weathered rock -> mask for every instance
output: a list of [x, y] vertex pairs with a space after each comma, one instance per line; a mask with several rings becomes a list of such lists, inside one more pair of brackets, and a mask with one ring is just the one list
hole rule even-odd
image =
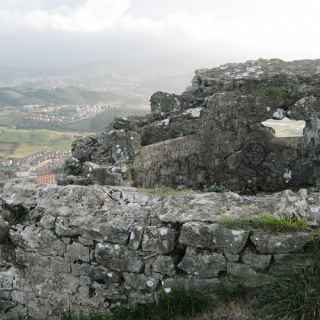
[[10, 206], [10, 211], [12, 215], [11, 220], [17, 221], [23, 219], [28, 211], [36, 206], [37, 200], [37, 189], [34, 183], [27, 181], [22, 182], [19, 180], [11, 180], [4, 186], [2, 195], [2, 199], [5, 203], [4, 208]]
[[180, 236], [179, 241], [182, 244], [189, 246], [200, 248], [212, 249], [216, 248], [216, 244], [213, 240], [216, 233], [218, 229], [218, 225], [213, 224], [209, 225], [206, 223], [190, 222], [183, 225]]
[[302, 189], [297, 193], [295, 193], [290, 190], [287, 190], [282, 193], [281, 199], [276, 212], [276, 215], [282, 218], [295, 219], [301, 219], [313, 223], [315, 218], [311, 211], [307, 201], [308, 193], [306, 189]]
[[258, 273], [250, 267], [247, 265], [242, 264], [238, 263], [228, 263], [227, 269], [227, 273], [237, 281], [243, 286], [249, 288], [254, 288], [261, 287], [268, 284], [271, 280], [271, 277], [265, 274]]
[[178, 268], [190, 275], [204, 279], [218, 277], [222, 272], [226, 271], [226, 266], [227, 266], [225, 257], [222, 254], [206, 252], [197, 253], [192, 249], [188, 248], [186, 254], [181, 262], [179, 263]]
[[64, 174], [70, 176], [76, 176], [81, 174], [82, 172], [82, 165], [79, 159], [77, 158], [73, 157], [66, 160], [63, 167]]
[[118, 172], [116, 172], [116, 168], [114, 167], [103, 165], [99, 165], [89, 162], [85, 162], [83, 165], [83, 174], [94, 183], [99, 185], [103, 185], [116, 186], [124, 185], [123, 176], [126, 172], [126, 170], [127, 170], [125, 166], [119, 168]]
[[9, 223], [6, 221], [0, 216], [0, 244], [7, 242], [9, 233]]
[[259, 253], [264, 254], [284, 254], [291, 253], [302, 252], [304, 247], [312, 240], [309, 233], [303, 232], [299, 232], [288, 234], [276, 234], [272, 235], [262, 232], [254, 232], [250, 238], [255, 246]]
[[249, 231], [241, 230], [233, 230], [223, 227], [220, 226], [217, 233], [216, 233], [214, 241], [215, 241], [218, 248], [224, 252], [231, 254], [239, 254], [244, 248], [248, 240], [250, 232]]
[[[129, 187], [85, 186], [48, 186], [40, 187], [33, 184], [12, 182], [4, 187], [2, 206], [5, 230], [10, 227], [9, 233], [0, 245], [0, 313], [10, 309], [14, 315], [21, 313], [22, 317], [42, 320], [44, 316], [49, 320], [59, 320], [66, 309], [75, 314], [86, 314], [109, 311], [118, 304], [125, 305], [154, 302], [162, 290], [168, 293], [177, 288], [197, 290], [213, 293], [225, 283], [235, 286], [240, 285], [254, 289], [269, 283], [271, 277], [277, 273], [307, 266], [311, 259], [309, 242], [314, 234], [312, 231], [275, 234], [267, 231], [253, 230], [239, 230], [227, 228], [223, 223], [225, 217], [237, 218], [255, 216], [266, 212], [277, 215], [281, 194], [253, 196], [240, 196], [234, 193], [203, 193], [191, 192], [156, 195]], [[320, 207], [320, 194], [311, 191], [305, 199], [311, 214], [318, 216], [316, 208]], [[16, 219], [17, 208], [24, 211], [23, 219]], [[319, 219], [309, 219], [318, 223]]]
[[154, 227], [146, 227], [143, 238], [142, 247], [143, 251], [156, 252], [162, 254], [167, 254], [173, 251], [175, 247], [176, 235], [176, 231], [173, 229], [165, 227], [160, 228]]
[[117, 117], [119, 118], [115, 118], [112, 124], [113, 128], [116, 130], [130, 130], [130, 120], [126, 117]]
[[72, 155], [82, 163], [87, 161], [99, 164], [109, 164], [111, 165], [119, 162], [132, 160], [134, 156], [138, 151], [140, 144], [140, 135], [135, 132], [120, 130], [109, 130], [111, 131], [104, 132], [96, 138], [89, 137], [75, 142], [72, 147]]
[[242, 256], [242, 260], [244, 264], [248, 265], [252, 268], [257, 271], [264, 271], [270, 266], [272, 258], [272, 255], [260, 255], [255, 253], [248, 249], [247, 248]]
[[[260, 123], [270, 117], [264, 103], [255, 95], [245, 95], [235, 92], [227, 92], [214, 94], [208, 101], [207, 115], [203, 118], [204, 122], [201, 134], [202, 140], [206, 142], [202, 145], [204, 157], [204, 163], [210, 174], [210, 181], [223, 185], [227, 188], [244, 192], [255, 192], [261, 190], [270, 191], [284, 189], [290, 186], [295, 186], [299, 183], [297, 175], [301, 173], [299, 169], [302, 151], [300, 145], [302, 140], [297, 139], [295, 144], [287, 140], [275, 139], [271, 131]], [[292, 177], [288, 180], [285, 174], [290, 169]]]
[[228, 262], [239, 262], [240, 258], [240, 255], [238, 254], [233, 254], [226, 252], [225, 251], [224, 255], [226, 258]]
[[85, 176], [64, 175], [60, 175], [57, 180], [57, 184], [61, 186], [74, 185], [86, 186], [91, 185], [93, 184], [93, 180], [89, 177]]
[[92, 154], [96, 153], [98, 146], [99, 148], [98, 142], [96, 137], [87, 137], [76, 141], [72, 144], [72, 154], [74, 158], [81, 162], [90, 161], [91, 159]]
[[202, 291], [207, 293], [214, 292], [218, 289], [221, 283], [220, 279], [215, 278], [209, 279], [202, 279], [191, 277], [184, 277], [186, 278], [180, 277], [176, 277], [178, 278], [170, 278], [166, 279], [163, 283], [163, 287], [165, 291], [165, 292], [170, 293], [172, 290], [177, 289], [189, 290], [198, 291]]
[[141, 142], [142, 146], [146, 146], [167, 140], [174, 139], [180, 137], [196, 134], [200, 131], [201, 123], [200, 117], [201, 113], [198, 109], [191, 109], [182, 113], [170, 115], [167, 116], [167, 118], [157, 121], [153, 122], [144, 126], [141, 130]]
[[99, 266], [89, 265], [84, 268], [87, 268], [80, 273], [87, 274], [88, 274], [89, 278], [91, 279], [91, 281], [95, 282], [109, 286], [113, 283], [118, 283], [118, 285], [121, 281], [121, 279], [120, 275], [105, 268], [101, 266]]
[[312, 265], [313, 259], [312, 255], [311, 255], [307, 253], [303, 253], [299, 254], [276, 254], [272, 257], [274, 257], [274, 263], [272, 264], [269, 272], [274, 275], [285, 275], [294, 271], [300, 271], [304, 269], [306, 269]]
[[168, 256], [159, 256], [155, 261], [152, 266], [153, 271], [156, 273], [160, 273], [161, 275], [168, 276], [173, 276], [176, 274], [176, 270], [174, 261], [172, 257]]
[[156, 276], [152, 277], [148, 277], [144, 275], [140, 275], [127, 273], [124, 273], [125, 287], [129, 290], [131, 289], [136, 290], [154, 292], [157, 288], [159, 284], [159, 280]]
[[199, 137], [194, 135], [174, 139], [147, 146], [142, 149], [139, 155], [135, 160], [133, 164], [133, 180], [135, 185], [150, 188], [163, 185], [175, 188], [178, 186], [190, 187], [195, 186], [202, 187], [206, 182], [206, 176], [199, 153], [200, 148]]
[[144, 265], [142, 258], [137, 255], [134, 251], [131, 251], [124, 247], [119, 245], [103, 244], [98, 244], [96, 251], [96, 256], [97, 262], [110, 269], [116, 271], [124, 271], [136, 273], [142, 273]]
[[181, 110], [181, 104], [178, 95], [165, 93], [163, 92], [158, 92], [154, 94], [153, 94], [151, 98], [150, 99], [151, 107], [151, 111], [154, 113], [167, 113]]
[[[112, 125], [96, 137], [88, 137], [73, 144], [72, 154], [81, 164], [88, 161], [117, 168], [123, 165], [128, 169], [128, 173], [122, 174], [121, 178], [128, 184], [146, 187], [168, 186], [177, 188], [181, 186], [202, 189], [215, 185], [242, 193], [272, 192], [291, 188], [298, 189], [319, 184], [320, 160], [318, 151], [320, 143], [318, 132], [320, 127], [319, 108], [319, 98], [320, 94], [319, 77], [320, 60], [307, 60], [287, 62], [278, 59], [266, 60], [261, 59], [237, 64], [229, 64], [211, 69], [197, 70], [191, 86], [181, 95], [158, 92], [151, 97], [151, 114], [140, 117], [117, 118]], [[266, 126], [266, 119], [280, 120], [287, 118], [294, 120], [305, 120], [306, 126], [302, 136], [288, 137], [277, 137], [274, 130]], [[118, 184], [112, 177], [105, 179], [93, 179], [92, 183], [108, 184]]]

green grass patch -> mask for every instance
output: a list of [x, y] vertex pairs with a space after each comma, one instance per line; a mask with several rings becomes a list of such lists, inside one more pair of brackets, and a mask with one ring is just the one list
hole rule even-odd
[[157, 304], [138, 305], [129, 309], [122, 307], [117, 308], [113, 310], [112, 314], [100, 315], [92, 315], [88, 316], [82, 315], [77, 316], [70, 314], [64, 316], [63, 320], [157, 320], [182, 319], [191, 318], [208, 310], [209, 310], [212, 300], [213, 299], [203, 293], [194, 291], [174, 290], [169, 294], [161, 293]]
[[206, 189], [206, 192], [211, 192], [220, 193], [227, 192], [227, 189], [223, 186], [215, 183], [215, 184], [212, 185]]
[[[22, 158], [38, 152], [70, 151], [71, 145], [77, 135], [74, 133], [60, 132], [42, 129], [36, 129], [30, 130], [0, 127], [0, 157], [5, 158]], [[84, 133], [83, 135], [88, 135]]]
[[263, 86], [256, 89], [255, 94], [258, 96], [266, 97], [276, 99], [280, 99], [284, 100], [292, 98], [292, 96], [294, 96], [291, 88], [278, 86], [272, 86], [268, 85], [270, 86]]
[[310, 229], [307, 223], [303, 220], [299, 219], [281, 218], [268, 214], [263, 214], [255, 216], [251, 217], [239, 218], [226, 217], [222, 218], [219, 222], [225, 226], [231, 228], [240, 228], [246, 229], [250, 228], [255, 229], [261, 229], [266, 231], [279, 232], [305, 231]]

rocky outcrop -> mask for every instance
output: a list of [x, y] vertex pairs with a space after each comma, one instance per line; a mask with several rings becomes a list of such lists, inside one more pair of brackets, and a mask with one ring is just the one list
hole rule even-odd
[[[195, 188], [204, 188], [216, 184], [231, 190], [249, 194], [261, 191], [273, 192], [290, 188], [296, 189], [318, 185], [319, 167], [319, 150], [320, 60], [309, 60], [286, 62], [277, 59], [269, 60], [261, 59], [244, 63], [223, 65], [217, 68], [197, 70], [191, 85], [183, 94], [179, 95], [157, 92], [151, 98], [151, 113], [143, 117], [119, 118], [101, 135], [76, 142], [73, 147], [73, 157], [79, 160], [82, 165], [87, 161], [110, 167], [107, 173], [112, 174], [113, 169], [122, 175], [122, 180], [111, 178], [121, 184], [149, 187], [160, 185], [175, 187], [185, 186]], [[268, 119], [280, 120], [286, 118], [306, 121], [303, 137], [280, 138], [275, 136], [274, 131], [263, 124]], [[144, 161], [147, 153], [154, 152], [159, 155], [158, 159]], [[119, 168], [119, 163], [129, 169], [123, 174]], [[180, 153], [182, 143], [189, 152]], [[198, 144], [193, 151], [189, 146], [193, 145], [196, 139]], [[160, 155], [162, 148], [167, 153]], [[93, 179], [92, 183], [102, 183]]]
[[[221, 285], [241, 284], [248, 288], [256, 288], [267, 283], [277, 270], [290, 267], [293, 263], [303, 265], [308, 262], [307, 244], [313, 239], [311, 229], [292, 232], [277, 233], [251, 228], [231, 227], [223, 223], [224, 219], [232, 217], [243, 218], [254, 217], [263, 213], [286, 218], [289, 211], [292, 217], [304, 217], [312, 229], [320, 224], [320, 195], [301, 190], [299, 194], [285, 192], [267, 196], [251, 197], [230, 193], [197, 193], [193, 192], [162, 196], [127, 187], [86, 186], [54, 186], [38, 187], [30, 183], [18, 183], [12, 182], [4, 187], [0, 226], [0, 319], [20, 319], [18, 315], [38, 320], [59, 320], [66, 311], [87, 313], [106, 312], [118, 305], [154, 302], [161, 291], [169, 292], [174, 288], [197, 289], [213, 292]], [[299, 204], [294, 209], [287, 197], [299, 199]]]

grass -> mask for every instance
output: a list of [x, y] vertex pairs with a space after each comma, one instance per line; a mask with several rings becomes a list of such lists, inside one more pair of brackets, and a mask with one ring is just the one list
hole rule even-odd
[[195, 317], [195, 316], [205, 312], [210, 308], [212, 299], [204, 294], [203, 293], [194, 291], [174, 290], [169, 294], [161, 293], [157, 304], [138, 305], [130, 309], [123, 307], [119, 307], [113, 310], [112, 314], [100, 315], [92, 315], [88, 316], [82, 315], [77, 316], [70, 314], [64, 316], [63, 320], [156, 320], [183, 319]]
[[219, 185], [215, 183], [215, 184], [212, 185], [208, 188], [207, 188], [206, 192], [210, 192], [221, 193], [227, 192], [227, 190], [224, 186], [220, 185]]
[[292, 266], [291, 272], [284, 272], [277, 274], [273, 282], [269, 285], [261, 288], [257, 296], [257, 306], [258, 314], [263, 314], [268, 315], [265, 319], [272, 320], [276, 319], [283, 320], [316, 320], [320, 319], [320, 258], [319, 241], [316, 241], [313, 249], [310, 253], [312, 260], [311, 264], [299, 269]]
[[288, 99], [292, 97], [292, 93], [290, 92], [290, 88], [278, 86], [270, 86], [270, 85], [266, 87], [261, 87], [257, 88], [255, 92], [257, 96], [262, 96], [271, 98]]
[[[0, 127], [0, 153], [0, 157], [5, 158], [22, 158], [38, 152], [45, 151], [51, 152], [54, 151], [66, 151], [70, 150], [73, 139], [74, 141], [75, 134], [65, 133], [42, 129], [36, 130], [29, 130]], [[8, 145], [12, 145], [14, 148], [7, 148]]]
[[305, 221], [300, 219], [282, 218], [276, 217], [270, 214], [257, 215], [257, 216], [241, 218], [233, 218], [225, 217], [220, 220], [220, 223], [227, 227], [232, 228], [241, 228], [245, 229], [249, 228], [256, 229], [261, 229], [266, 231], [277, 232], [291, 232], [304, 231], [309, 230], [309, 226]]

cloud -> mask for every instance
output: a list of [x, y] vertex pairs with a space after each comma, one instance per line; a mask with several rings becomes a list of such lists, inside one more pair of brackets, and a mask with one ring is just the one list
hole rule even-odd
[[52, 7], [44, 6], [37, 8], [33, 5], [36, 2], [32, 0], [29, 8], [18, 6], [15, 7], [2, 5], [3, 10], [0, 7], [0, 15], [1, 23], [9, 27], [26, 27], [40, 31], [55, 30], [69, 32], [97, 32], [108, 29], [114, 26], [118, 21], [130, 7], [131, 0], [88, 0], [84, 1], [79, 1], [77, 6], [73, 1], [64, 3], [58, 1]]
[[[60, 57], [60, 61], [64, 60], [73, 63], [76, 58], [83, 61], [105, 59], [115, 61], [128, 59], [132, 64], [136, 60], [144, 61], [148, 59], [156, 65], [160, 59], [173, 62], [178, 60], [186, 64], [198, 67], [214, 65], [219, 63], [266, 57], [277, 57], [285, 59], [315, 58], [320, 56], [320, 46], [317, 41], [320, 30], [318, 15], [320, 8], [320, 0], [309, 0], [305, 2], [298, 0], [163, 0], [0, 0], [0, 30], [2, 49], [0, 53], [0, 62], [9, 61], [11, 57], [23, 53], [13, 51], [21, 46], [21, 40], [14, 43], [13, 38], [23, 38], [24, 47], [29, 48], [24, 55], [25, 60], [33, 58], [38, 63], [40, 51], [43, 61], [47, 63], [46, 51], [50, 51], [50, 63]], [[6, 46], [2, 40], [7, 37]]]

